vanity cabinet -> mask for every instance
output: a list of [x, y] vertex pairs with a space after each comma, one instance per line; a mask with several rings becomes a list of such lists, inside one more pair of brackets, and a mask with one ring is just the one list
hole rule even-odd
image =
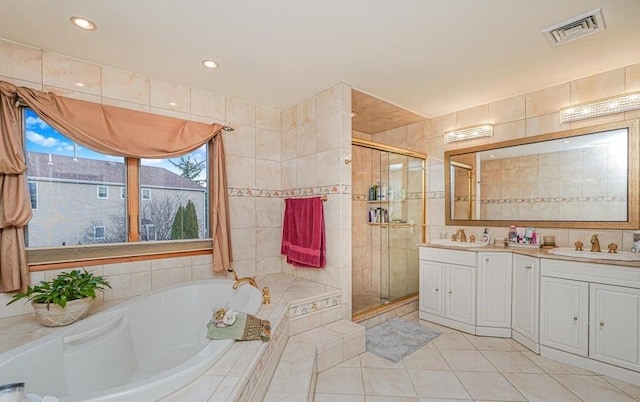
[[[494, 336], [510, 336], [511, 320], [511, 313], [512, 261], [512, 254], [509, 252], [479, 252], [477, 259], [477, 281], [478, 287], [477, 296], [478, 304], [476, 325], [479, 327], [487, 327], [487, 333], [483, 333], [481, 329], [478, 334]], [[506, 333], [502, 334], [495, 334], [496, 329], [507, 329]]]
[[540, 282], [541, 289], [540, 306], [541, 315], [540, 320], [540, 344], [552, 347], [586, 357], [588, 353], [588, 310], [589, 284], [585, 282], [548, 277], [541, 277]]
[[463, 251], [423, 247], [420, 250], [420, 283], [419, 302], [420, 318], [478, 335], [510, 337], [511, 333], [511, 253], [505, 252], [487, 252]]
[[424, 319], [464, 331], [474, 333], [473, 327], [475, 323], [476, 316], [475, 291], [476, 272], [475, 268], [476, 252], [471, 252], [420, 247], [420, 279], [419, 302], [420, 317]]
[[539, 259], [524, 255], [514, 254], [512, 268], [513, 279], [512, 292], [512, 334], [513, 338], [528, 348], [537, 353], [539, 352], [539, 329], [538, 325], [539, 313], [539, 288], [540, 278], [539, 274], [540, 268]]
[[597, 360], [633, 370], [640, 371], [640, 289], [592, 283], [590, 287], [590, 307], [591, 315], [590, 320], [591, 324], [590, 333], [591, 343], [589, 349], [589, 356]]

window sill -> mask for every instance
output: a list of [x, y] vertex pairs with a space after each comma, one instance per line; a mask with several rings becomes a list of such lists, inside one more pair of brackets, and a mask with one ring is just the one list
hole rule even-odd
[[93, 245], [86, 245], [55, 247], [27, 248], [27, 260], [31, 272], [115, 263], [154, 259], [169, 258], [192, 255], [212, 254], [212, 239], [198, 239], [196, 240], [184, 240], [120, 243]]

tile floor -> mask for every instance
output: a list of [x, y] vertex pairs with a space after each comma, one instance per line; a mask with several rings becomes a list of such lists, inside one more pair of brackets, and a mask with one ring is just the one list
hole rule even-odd
[[403, 317], [443, 331], [442, 335], [396, 364], [368, 352], [318, 374], [315, 398], [315, 402], [388, 402], [523, 401], [561, 402], [566, 401], [611, 402], [640, 400], [640, 387], [603, 376], [536, 355], [510, 339], [478, 337], [419, 320], [416, 311]]
[[371, 291], [354, 296], [352, 302], [353, 314], [358, 313], [384, 304], [380, 297], [380, 293]]

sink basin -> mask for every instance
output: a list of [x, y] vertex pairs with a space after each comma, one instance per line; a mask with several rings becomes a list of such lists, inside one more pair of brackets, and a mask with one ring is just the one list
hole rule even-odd
[[572, 257], [604, 260], [627, 261], [640, 261], [640, 253], [633, 253], [621, 251], [614, 253], [609, 253], [605, 251], [601, 252], [591, 252], [587, 250], [583, 251], [577, 251], [572, 248], [555, 248], [548, 251], [549, 254]]
[[466, 242], [454, 241], [450, 239], [436, 239], [430, 241], [431, 244], [438, 245], [455, 247], [466, 248], [476, 248], [483, 247], [489, 244], [485, 242]]

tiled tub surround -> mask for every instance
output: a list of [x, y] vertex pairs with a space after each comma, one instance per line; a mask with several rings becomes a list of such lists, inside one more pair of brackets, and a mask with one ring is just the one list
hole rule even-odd
[[[222, 358], [203, 375], [182, 389], [166, 397], [163, 401], [205, 400], [214, 401], [237, 401], [262, 400], [292, 329], [297, 327], [298, 333], [336, 321], [340, 318], [341, 302], [340, 291], [328, 286], [283, 274], [272, 274], [256, 278], [259, 287], [269, 286], [271, 293], [271, 304], [263, 306], [257, 314], [258, 318], [271, 320], [272, 336], [271, 341], [264, 343], [260, 341], [236, 342]], [[29, 314], [0, 319], [0, 328], [1, 334], [0, 351], [5, 351], [56, 330], [56, 328], [46, 328], [37, 323], [33, 315]], [[124, 301], [126, 297], [112, 302], [104, 303], [99, 309]]]

